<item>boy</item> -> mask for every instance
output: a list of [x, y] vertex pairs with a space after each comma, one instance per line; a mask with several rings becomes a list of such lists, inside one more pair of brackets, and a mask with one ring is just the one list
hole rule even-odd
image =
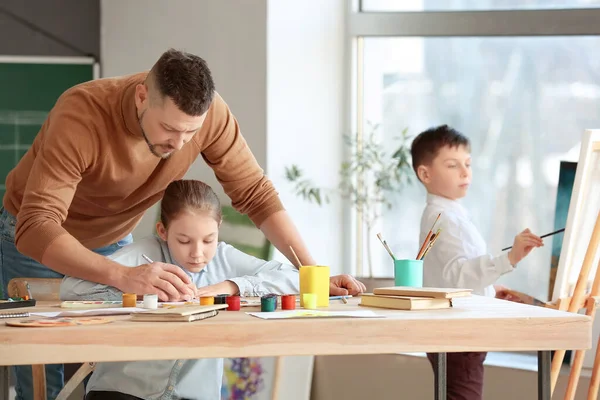
[[[424, 261], [424, 273], [423, 282], [425, 287], [451, 287], [472, 289], [474, 294], [507, 299], [506, 289], [494, 284], [499, 277], [513, 270], [519, 262], [535, 247], [543, 246], [542, 240], [527, 229], [516, 236], [511, 251], [495, 257], [487, 254], [486, 244], [469, 217], [468, 212], [458, 201], [466, 196], [471, 180], [471, 167], [470, 142], [464, 135], [445, 125], [424, 131], [414, 139], [411, 148], [413, 168], [418, 178], [427, 189], [427, 205], [422, 216], [420, 230], [420, 244], [424, 241], [436, 218], [441, 212], [441, 216], [436, 228], [442, 228], [441, 234]], [[481, 400], [483, 391], [483, 363], [487, 353], [447, 353], [447, 399]], [[434, 366], [435, 354], [428, 354], [428, 358]]]

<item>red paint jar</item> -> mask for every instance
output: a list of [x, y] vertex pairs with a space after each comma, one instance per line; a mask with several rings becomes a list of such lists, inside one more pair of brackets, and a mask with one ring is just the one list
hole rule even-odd
[[229, 296], [225, 299], [228, 305], [227, 311], [239, 311], [241, 306], [240, 305], [240, 296]]
[[293, 310], [295, 309], [296, 301], [296, 296], [294, 295], [284, 295], [282, 296], [281, 297], [281, 301], [282, 305], [281, 306], [283, 310]]

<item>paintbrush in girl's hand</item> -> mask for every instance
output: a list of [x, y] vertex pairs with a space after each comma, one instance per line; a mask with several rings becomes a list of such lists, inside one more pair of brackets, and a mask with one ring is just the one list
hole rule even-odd
[[[552, 236], [554, 235], [562, 232], [565, 231], [565, 228], [564, 228], [557, 230], [553, 232], [545, 234], [539, 237], [542, 239], [546, 237]], [[511, 246], [509, 247], [507, 247], [501, 250], [502, 251], [510, 250], [513, 247]]]
[[392, 258], [393, 260], [397, 260], [396, 259], [393, 253], [387, 244], [388, 243], [384, 240], [383, 239], [381, 233], [378, 233], [377, 236], [379, 240], [382, 244], [388, 253]]

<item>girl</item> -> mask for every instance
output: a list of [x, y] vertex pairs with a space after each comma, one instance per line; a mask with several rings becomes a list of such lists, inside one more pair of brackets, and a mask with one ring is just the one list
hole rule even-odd
[[[221, 205], [216, 195], [208, 185], [196, 180], [180, 180], [171, 183], [167, 188], [161, 203], [161, 216], [157, 226], [158, 237], [152, 237], [135, 242], [114, 253], [110, 258], [126, 266], [134, 267], [146, 263], [144, 255], [154, 261], [177, 265], [187, 274], [198, 289], [198, 296], [212, 296], [223, 293], [247, 296], [259, 296], [270, 293], [282, 294], [299, 292], [298, 269], [275, 261], [264, 261], [248, 255], [218, 240], [218, 231], [221, 221]], [[223, 359], [199, 359], [98, 363], [86, 387], [86, 400], [113, 399], [187, 399], [212, 400], [220, 398], [223, 367]], [[60, 300], [121, 300], [122, 292], [113, 287], [66, 276], [61, 284]]]

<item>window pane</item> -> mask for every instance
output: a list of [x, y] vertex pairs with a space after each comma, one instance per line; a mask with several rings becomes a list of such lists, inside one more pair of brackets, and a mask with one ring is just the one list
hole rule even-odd
[[[470, 212], [492, 254], [499, 254], [501, 249], [511, 245], [516, 234], [527, 227], [539, 235], [553, 231], [560, 160], [577, 161], [583, 129], [600, 127], [600, 54], [596, 51], [600, 46], [600, 37], [550, 37], [462, 38], [366, 38], [364, 50], [364, 113], [366, 121], [380, 125], [378, 132], [383, 143], [390, 143], [406, 127], [413, 136], [432, 126], [448, 124], [467, 135], [472, 142], [473, 174], [472, 186], [463, 202]], [[425, 203], [425, 189], [416, 181], [400, 195], [395, 195], [397, 203], [390, 211], [385, 210], [374, 233], [381, 232], [398, 257], [414, 258], [417, 252], [420, 219]], [[552, 238], [546, 238], [544, 248], [534, 250], [515, 271], [501, 278], [501, 283], [543, 299], [547, 299]], [[370, 238], [374, 255], [373, 263], [376, 276], [392, 276], [393, 271], [390, 258], [375, 238]]]
[[412, 11], [461, 11], [480, 10], [545, 9], [600, 8], [600, 0], [362, 0], [361, 10], [367, 12], [389, 12]]

